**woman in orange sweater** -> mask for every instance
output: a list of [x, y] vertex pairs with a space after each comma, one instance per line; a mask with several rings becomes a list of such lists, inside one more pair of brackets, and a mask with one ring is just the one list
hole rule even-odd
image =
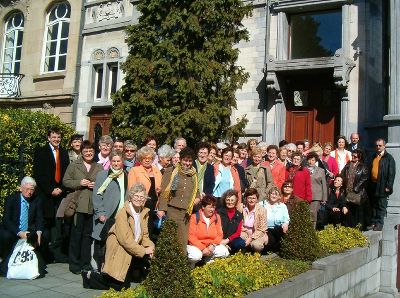
[[203, 259], [208, 262], [215, 258], [224, 257], [229, 256], [229, 252], [227, 247], [221, 244], [223, 236], [221, 221], [220, 216], [215, 211], [217, 201], [216, 198], [210, 195], [206, 195], [202, 200], [201, 205], [201, 209], [197, 212], [191, 215], [189, 229], [189, 233], [187, 249], [188, 257], [189, 261], [193, 267], [198, 262]]
[[154, 228], [154, 223], [157, 218], [155, 211], [158, 204], [158, 198], [160, 190], [162, 175], [160, 171], [157, 166], [153, 164], [156, 154], [154, 150], [147, 146], [143, 146], [137, 153], [137, 158], [141, 165], [132, 168], [129, 172], [128, 177], [128, 190], [136, 183], [140, 183], [144, 185], [148, 194], [149, 199], [147, 199], [145, 206], [150, 209], [149, 216], [149, 221], [148, 228], [151, 240], [156, 242], [158, 232]]

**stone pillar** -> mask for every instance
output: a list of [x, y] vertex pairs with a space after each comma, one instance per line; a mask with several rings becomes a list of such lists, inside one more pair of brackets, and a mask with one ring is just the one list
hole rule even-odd
[[393, 294], [397, 294], [396, 282], [397, 270], [397, 256], [398, 252], [397, 237], [397, 231], [393, 228], [400, 223], [400, 127], [400, 31], [397, 29], [400, 28], [400, 1], [396, 0], [390, 0], [390, 61], [389, 65], [390, 69], [390, 89], [389, 108], [388, 115], [384, 116], [383, 120], [388, 123], [388, 138], [386, 147], [388, 152], [393, 155], [396, 162], [396, 175], [394, 185], [394, 191], [389, 200], [386, 219], [383, 231], [382, 252], [381, 275], [381, 286], [380, 291]]

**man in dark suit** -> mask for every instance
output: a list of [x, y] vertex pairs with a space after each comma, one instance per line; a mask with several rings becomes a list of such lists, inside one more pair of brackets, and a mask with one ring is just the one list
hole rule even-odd
[[43, 214], [45, 221], [45, 228], [49, 230], [51, 240], [50, 249], [56, 262], [68, 262], [67, 255], [62, 251], [63, 233], [62, 220], [55, 217], [57, 209], [62, 199], [65, 195], [65, 189], [62, 184], [62, 180], [69, 163], [69, 157], [67, 151], [60, 147], [61, 139], [61, 131], [57, 128], [50, 128], [48, 131], [48, 144], [35, 150], [33, 170], [36, 181], [38, 186], [37, 193], [43, 200]]
[[36, 184], [35, 180], [30, 177], [24, 177], [21, 182], [20, 191], [7, 197], [5, 202], [2, 226], [0, 229], [0, 258], [4, 260], [9, 256], [18, 239], [27, 239], [30, 234], [37, 233], [38, 243], [40, 246], [44, 229], [44, 222], [42, 208], [42, 201], [40, 197], [34, 195]]
[[361, 161], [365, 163], [369, 162], [368, 161], [368, 157], [366, 153], [365, 149], [360, 142], [360, 137], [359, 133], [352, 133], [350, 136], [350, 143], [347, 145], [346, 150], [350, 151], [352, 154], [354, 151], [354, 150], [358, 149], [362, 151], [362, 155], [363, 157]]

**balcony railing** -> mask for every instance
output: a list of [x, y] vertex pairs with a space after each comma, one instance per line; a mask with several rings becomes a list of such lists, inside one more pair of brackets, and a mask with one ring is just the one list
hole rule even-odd
[[0, 98], [11, 98], [20, 97], [21, 95], [20, 87], [20, 83], [24, 75], [22, 74], [0, 73]]

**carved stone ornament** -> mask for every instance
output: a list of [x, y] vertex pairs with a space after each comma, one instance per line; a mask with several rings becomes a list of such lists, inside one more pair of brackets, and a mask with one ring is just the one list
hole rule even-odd
[[94, 51], [92, 55], [92, 60], [104, 60], [105, 58], [105, 54], [103, 50], [99, 49], [98, 49]]
[[275, 58], [274, 57], [270, 55], [268, 58], [266, 76], [266, 86], [268, 90], [280, 92], [280, 89], [276, 73], [275, 71], [268, 71], [268, 65], [272, 64], [275, 62]]
[[108, 1], [110, 2], [100, 4], [98, 7], [93, 10], [93, 19], [97, 22], [107, 21], [120, 18], [124, 16], [124, 8], [123, 4], [119, 1], [114, 2]]
[[0, 8], [4, 8], [10, 6], [14, 6], [19, 2], [21, 1], [19, 0], [3, 0], [1, 1], [0, 2]]
[[334, 71], [333, 75], [335, 84], [338, 88], [346, 88], [350, 79], [350, 74], [351, 70], [356, 66], [355, 62], [348, 58], [343, 56], [342, 51], [342, 49], [338, 49], [335, 53], [334, 58]]
[[118, 49], [114, 47], [107, 49], [107, 58], [112, 59], [116, 59], [120, 57], [120, 54]]
[[49, 103], [44, 103], [43, 106], [43, 110], [48, 110], [53, 108], [53, 106]]
[[21, 94], [20, 89], [20, 83], [24, 75], [20, 74], [14, 74], [0, 73], [0, 97], [11, 98], [20, 97]]

